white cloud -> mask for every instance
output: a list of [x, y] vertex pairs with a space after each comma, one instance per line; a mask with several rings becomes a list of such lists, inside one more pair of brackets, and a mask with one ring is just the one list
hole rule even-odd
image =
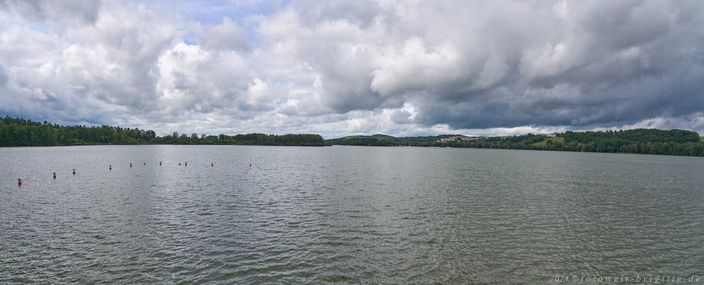
[[[227, 9], [200, 7], [198, 13], [183, 10], [195, 7], [185, 2], [174, 6], [116, 1], [0, 1], [0, 114], [44, 120], [116, 124], [158, 129], [160, 133], [256, 131], [261, 132], [318, 132], [328, 136], [352, 133], [431, 134], [443, 133], [504, 134], [574, 129], [637, 127], [686, 128], [704, 132], [700, 113], [704, 106], [704, 29], [704, 5], [697, 1], [521, 1], [474, 2], [449, 0], [431, 1], [300, 1], [271, 4], [271, 12], [238, 13], [264, 4], [242, 2]], [[202, 19], [211, 11], [213, 19]]]
[[233, 50], [246, 51], [251, 48], [246, 35], [245, 31], [230, 19], [228, 18], [224, 18], [222, 24], [208, 27], [207, 26], [205, 34], [201, 37], [201, 45], [209, 49], [222, 50]]

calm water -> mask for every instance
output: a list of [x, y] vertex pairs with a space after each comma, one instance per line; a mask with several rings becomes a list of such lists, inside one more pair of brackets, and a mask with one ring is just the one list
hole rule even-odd
[[[91, 146], [43, 148], [0, 148], [0, 283], [209, 283], [396, 283], [400, 284], [547, 283], [557, 274], [572, 276], [704, 276], [704, 158], [659, 156], [469, 149], [344, 147], [309, 148], [238, 146]], [[15, 182], [20, 176], [26, 183], [19, 189]], [[187, 160], [187, 167], [176, 164]]]

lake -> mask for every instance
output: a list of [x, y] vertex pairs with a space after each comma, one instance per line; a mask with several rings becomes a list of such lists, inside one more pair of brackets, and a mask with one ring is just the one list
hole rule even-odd
[[[0, 148], [0, 283], [269, 283], [464, 284], [551, 283], [577, 284], [577, 279], [622, 276], [634, 278], [704, 278], [704, 158], [691, 157], [474, 149], [384, 147], [150, 146], [82, 146], [72, 147]], [[16, 178], [23, 178], [24, 184], [18, 188]]]

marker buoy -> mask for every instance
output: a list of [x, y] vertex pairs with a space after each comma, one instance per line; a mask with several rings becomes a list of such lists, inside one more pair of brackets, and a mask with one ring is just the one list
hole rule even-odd
[[76, 175], [76, 171], [77, 170], [73, 169], [72, 174], [75, 175]]
[[160, 160], [159, 165], [162, 166], [162, 162]]
[[22, 186], [22, 181], [19, 177], [18, 179], [18, 183], [17, 181], [18, 187], [20, 187]]
[[54, 179], [58, 178], [56, 176], [56, 172], [53, 172], [53, 179]]
[[129, 166], [130, 167], [132, 167], [132, 163], [130, 161]]
[[110, 164], [109, 166], [109, 170], [112, 170], [112, 166]]

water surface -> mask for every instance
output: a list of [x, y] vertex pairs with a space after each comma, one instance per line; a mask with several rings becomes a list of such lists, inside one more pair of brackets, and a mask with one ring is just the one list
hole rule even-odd
[[[471, 283], [547, 283], [557, 274], [568, 276], [689, 276], [704, 274], [704, 159], [691, 157], [472, 149], [337, 146], [321, 148], [240, 146], [89, 146], [38, 148], [0, 148], [0, 283], [207, 283], [420, 283], [466, 284]], [[15, 184], [18, 177], [25, 181], [21, 189]]]

